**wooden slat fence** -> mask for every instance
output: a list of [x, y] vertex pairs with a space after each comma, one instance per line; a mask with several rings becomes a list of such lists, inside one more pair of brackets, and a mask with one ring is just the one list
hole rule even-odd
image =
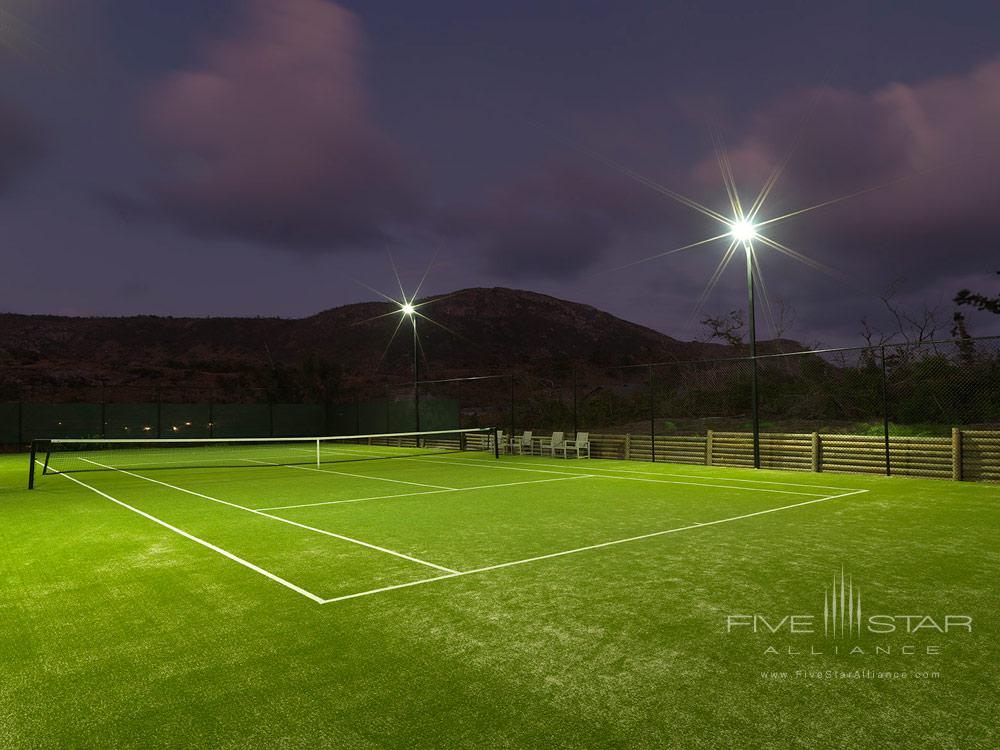
[[[893, 475], [975, 481], [1000, 481], [1000, 431], [977, 431], [954, 428], [951, 437], [924, 437], [890, 436], [888, 473]], [[881, 435], [853, 435], [814, 433], [762, 433], [760, 437], [761, 467], [773, 469], [842, 473], [887, 474], [885, 437]], [[654, 449], [656, 462], [737, 467], [753, 467], [753, 445], [751, 432], [708, 432], [703, 436], [657, 436], [653, 442], [648, 434], [590, 434], [592, 458], [643, 461], [652, 461]]]

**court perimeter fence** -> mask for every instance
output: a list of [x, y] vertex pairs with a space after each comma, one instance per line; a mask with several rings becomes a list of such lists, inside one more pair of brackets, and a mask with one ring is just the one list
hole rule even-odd
[[[377, 400], [334, 404], [240, 403], [163, 403], [159, 402], [61, 403], [38, 403], [24, 402], [0, 404], [0, 443], [10, 446], [25, 446], [35, 439], [140, 438], [212, 438], [307, 437], [408, 432], [416, 429], [414, 401]], [[458, 403], [432, 399], [421, 404], [421, 430], [451, 430], [459, 422]]]
[[[512, 371], [410, 382], [367, 382], [342, 388], [335, 403], [165, 403], [151, 400], [131, 403], [0, 403], [0, 444], [23, 445], [35, 438], [318, 436], [497, 426], [509, 435], [589, 432], [595, 457], [732, 466], [754, 466], [756, 441], [760, 467], [820, 471], [841, 471], [1000, 481], [1000, 336], [763, 354], [755, 358], [742, 355], [713, 359], [563, 368], [543, 375]], [[757, 381], [758, 431], [754, 431], [752, 382]]]

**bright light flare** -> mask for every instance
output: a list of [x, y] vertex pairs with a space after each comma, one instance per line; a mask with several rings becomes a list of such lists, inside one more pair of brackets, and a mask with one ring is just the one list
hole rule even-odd
[[737, 241], [741, 243], [747, 243], [757, 238], [756, 228], [751, 222], [741, 219], [731, 224], [730, 236]]
[[415, 313], [415, 309], [413, 305], [409, 303], [404, 303], [400, 308], [403, 314], [407, 316], [411, 316]]

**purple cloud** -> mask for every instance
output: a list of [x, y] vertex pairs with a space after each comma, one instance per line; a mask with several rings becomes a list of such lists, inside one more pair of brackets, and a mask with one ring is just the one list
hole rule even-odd
[[551, 163], [535, 173], [494, 189], [480, 206], [453, 210], [445, 213], [437, 228], [446, 236], [469, 242], [481, 253], [489, 270], [505, 278], [564, 278], [578, 275], [593, 267], [616, 244], [628, 238], [651, 233], [668, 225], [676, 216], [677, 210], [666, 198], [615, 173]]
[[171, 176], [153, 188], [158, 211], [195, 234], [248, 239], [316, 252], [376, 243], [392, 224], [412, 218], [417, 203], [410, 173], [397, 150], [372, 121], [363, 84], [361, 54], [363, 42], [357, 19], [349, 11], [323, 0], [249, 0], [239, 29], [231, 36], [206, 45], [199, 68], [172, 73], [156, 85], [146, 102], [144, 124], [150, 141], [167, 163]]
[[[964, 251], [982, 259], [995, 248], [983, 247], [983, 239], [995, 236], [996, 206], [1000, 204], [1000, 182], [995, 178], [1000, 166], [1000, 61], [996, 58], [963, 75], [936, 78], [914, 84], [895, 83], [867, 93], [831, 88], [795, 92], [762, 109], [752, 116], [750, 129], [729, 154], [737, 174], [748, 184], [759, 184], [796, 138], [802, 137], [776, 192], [782, 209], [790, 209], [882, 184], [886, 187], [802, 218], [799, 227], [813, 227], [838, 248], [893, 248], [905, 252], [908, 260], [930, 261], [943, 255]], [[706, 159], [694, 169], [695, 178], [702, 183], [719, 180], [714, 158]], [[803, 113], [811, 109], [807, 123], [800, 129]]]

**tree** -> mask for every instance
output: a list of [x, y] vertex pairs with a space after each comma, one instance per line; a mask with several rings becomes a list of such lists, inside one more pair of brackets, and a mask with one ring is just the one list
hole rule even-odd
[[[969, 306], [980, 311], [989, 312], [1000, 315], [1000, 296], [994, 297], [988, 297], [982, 294], [974, 293], [967, 289], [961, 289], [954, 299], [955, 304], [960, 307]], [[961, 340], [961, 344], [963, 356], [967, 359], [973, 355], [973, 342], [969, 331], [965, 314], [960, 310], [955, 310], [953, 317], [954, 325], [952, 329], [952, 335]], [[996, 273], [1000, 276], [1000, 270]]]
[[899, 293], [905, 284], [905, 279], [897, 278], [878, 296], [892, 323], [891, 329], [883, 329], [866, 317], [861, 318], [862, 335], [869, 347], [877, 347], [890, 344], [916, 345], [935, 340], [942, 325], [940, 306], [928, 306], [925, 301], [920, 308], [907, 309], [898, 300]]
[[742, 310], [735, 310], [717, 317], [707, 317], [700, 322], [708, 329], [705, 341], [709, 342], [718, 340], [739, 349], [743, 346], [745, 331], [745, 318]]
[[[1000, 315], [1000, 296], [992, 297], [977, 293], [972, 293], [969, 289], [964, 289], [959, 291], [953, 301], [960, 306], [970, 306], [978, 310]], [[996, 273], [1000, 276], [1000, 270]]]

